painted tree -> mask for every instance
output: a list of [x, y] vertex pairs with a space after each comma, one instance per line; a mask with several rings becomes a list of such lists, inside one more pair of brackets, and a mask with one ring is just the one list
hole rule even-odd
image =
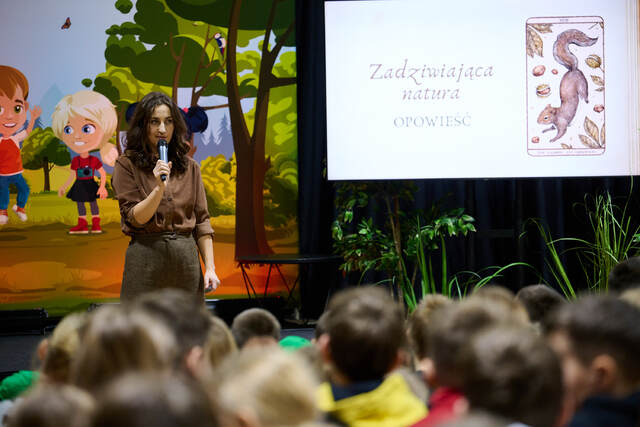
[[[198, 105], [200, 97], [221, 92], [224, 88], [224, 82], [219, 78], [224, 68], [221, 52], [214, 38], [217, 30], [200, 22], [187, 21], [168, 11], [164, 2], [160, 0], [137, 0], [134, 22], [125, 22], [120, 25], [113, 25], [105, 31], [108, 35], [105, 57], [107, 61], [107, 73], [114, 69], [127, 70], [130, 75], [129, 81], [115, 76], [101, 74], [96, 80], [96, 90], [104, 94], [117, 106], [121, 123], [128, 104], [139, 100], [151, 90], [159, 90], [168, 94], [177, 102], [178, 88], [192, 88], [190, 106]], [[122, 91], [123, 86], [131, 85], [131, 82], [136, 82], [145, 89], [142, 94], [136, 93], [135, 99], [129, 99], [132, 91]], [[133, 5], [129, 0], [122, 0], [115, 7], [123, 13], [128, 13]], [[226, 105], [201, 106], [206, 109], [222, 108]], [[118, 101], [111, 97], [118, 96]], [[196, 151], [192, 146], [192, 153]]]
[[22, 149], [22, 153], [23, 167], [30, 170], [35, 170], [42, 169], [44, 176], [44, 191], [51, 191], [50, 186], [50, 172], [54, 165], [62, 166], [70, 164], [71, 158], [67, 148], [54, 134], [49, 126], [45, 129], [38, 128], [33, 130], [29, 136], [24, 142]]
[[192, 88], [191, 105], [198, 105], [199, 98], [208, 90], [212, 90], [216, 83], [215, 77], [223, 70], [223, 62], [217, 44], [214, 39], [215, 31], [210, 25], [205, 26], [197, 25], [191, 21], [187, 22], [166, 10], [164, 2], [157, 0], [137, 0], [134, 22], [125, 22], [120, 25], [113, 25], [106, 31], [108, 35], [105, 57], [109, 64], [130, 69], [133, 76], [142, 82], [152, 83], [161, 86], [171, 88], [169, 93], [176, 102], [178, 88]]
[[218, 128], [217, 139], [217, 143], [219, 147], [222, 147], [224, 154], [224, 149], [228, 146], [230, 150], [233, 145], [233, 136], [232, 136], [228, 118], [226, 114], [225, 114], [220, 121]]
[[[227, 1], [213, 0], [202, 0], [195, 2], [188, 0], [167, 0], [167, 5], [178, 15], [186, 19], [203, 21], [214, 26], [227, 27], [226, 68], [226, 90], [237, 165], [236, 198], [236, 256], [273, 253], [266, 238], [263, 189], [266, 174], [271, 166], [271, 160], [266, 156], [265, 147], [268, 113], [271, 89], [296, 84], [295, 74], [278, 76], [274, 74], [274, 67], [283, 47], [295, 45], [294, 28], [294, 0], [231, 0]], [[239, 73], [238, 43], [242, 31], [260, 31], [263, 35], [257, 75], [253, 84], [257, 84], [253, 129], [249, 130], [249, 123], [242, 110], [241, 99], [241, 77]], [[275, 45], [270, 43], [275, 35]]]

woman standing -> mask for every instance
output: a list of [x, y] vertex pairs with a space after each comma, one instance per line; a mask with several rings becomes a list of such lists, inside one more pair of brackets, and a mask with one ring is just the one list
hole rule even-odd
[[[187, 155], [189, 147], [185, 142], [187, 130], [180, 110], [166, 94], [152, 91], [141, 100], [134, 113], [127, 135], [127, 144], [125, 153], [117, 159], [113, 174], [112, 183], [119, 202], [123, 232], [132, 238], [126, 253], [120, 300], [129, 300], [140, 294], [164, 287], [173, 287], [204, 295], [204, 291], [214, 291], [220, 283], [215, 271], [212, 238], [213, 230], [210, 224], [204, 187], [202, 182], [199, 165]], [[160, 139], [168, 142], [168, 162], [160, 161], [157, 147]], [[198, 251], [204, 261], [205, 271], [203, 278], [198, 257]]]

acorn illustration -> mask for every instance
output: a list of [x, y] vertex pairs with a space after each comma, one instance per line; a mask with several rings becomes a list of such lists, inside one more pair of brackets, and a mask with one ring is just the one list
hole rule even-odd
[[532, 74], [535, 76], [539, 76], [543, 75], [546, 69], [545, 66], [540, 64], [540, 65], [535, 66], [532, 71]]
[[536, 93], [538, 97], [545, 97], [549, 96], [551, 92], [551, 87], [547, 84], [541, 84], [536, 87]]

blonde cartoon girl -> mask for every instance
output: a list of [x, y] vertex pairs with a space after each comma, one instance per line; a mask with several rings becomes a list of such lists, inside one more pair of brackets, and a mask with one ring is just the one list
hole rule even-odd
[[[78, 224], [69, 230], [69, 234], [89, 234], [85, 202], [90, 204], [92, 218], [91, 233], [101, 233], [99, 210], [96, 199], [98, 195], [102, 200], [107, 197], [106, 183], [107, 176], [101, 161], [88, 153], [99, 148], [103, 161], [108, 165], [113, 166], [117, 157], [117, 151], [114, 145], [107, 143], [116, 130], [117, 124], [117, 115], [114, 107], [106, 97], [96, 92], [84, 90], [71, 95], [64, 96], [56, 106], [52, 118], [52, 129], [55, 135], [60, 139], [73, 151], [80, 154], [72, 159], [70, 176], [58, 191], [59, 196], [63, 195], [72, 182], [74, 182], [66, 196], [76, 202], [78, 211]], [[100, 176], [100, 182], [99, 187], [93, 177], [97, 172]]]

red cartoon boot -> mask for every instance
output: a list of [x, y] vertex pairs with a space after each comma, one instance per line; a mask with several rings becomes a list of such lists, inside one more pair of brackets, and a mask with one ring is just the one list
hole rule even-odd
[[101, 233], [102, 233], [102, 230], [100, 226], [100, 217], [98, 216], [93, 216], [92, 219], [91, 233], [96, 233], [94, 234]]
[[88, 228], [88, 224], [85, 217], [78, 217], [78, 224], [70, 229], [68, 233], [71, 234], [88, 234], [89, 232]]

